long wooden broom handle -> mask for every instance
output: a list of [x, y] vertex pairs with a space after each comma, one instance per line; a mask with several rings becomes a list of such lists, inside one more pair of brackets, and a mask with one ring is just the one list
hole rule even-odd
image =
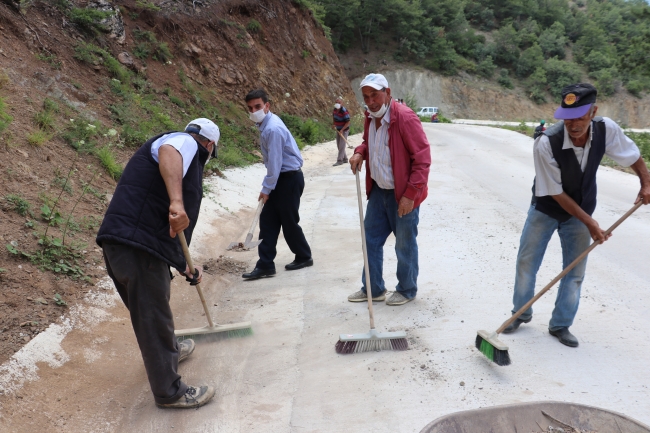
[[[542, 289], [530, 300], [497, 329], [496, 333], [499, 334], [533, 305], [536, 301], [556, 284], [560, 280], [566, 275], [586, 257], [594, 248], [602, 243], [602, 241], [594, 242], [547, 285]], [[609, 228], [603, 233], [607, 236], [633, 213], [644, 203], [640, 201], [635, 205], [621, 217]]]
[[358, 167], [355, 172], [357, 192], [358, 203], [361, 234], [365, 276], [368, 307], [370, 322], [370, 329], [375, 329], [374, 318], [374, 314], [372, 300], [372, 292], [369, 269], [368, 262], [366, 242], [364, 219], [359, 173]]
[[[194, 273], [195, 268], [189, 252], [189, 250], [183, 230], [177, 234], [179, 238], [183, 251], [185, 257], [190, 269], [190, 272]], [[204, 309], [207, 320], [210, 328], [214, 327], [203, 293], [201, 289], [200, 284], [196, 284], [196, 288]]]
[[340, 130], [337, 130], [337, 132], [343, 139], [348, 146], [349, 144], [349, 143], [345, 137], [341, 132]]

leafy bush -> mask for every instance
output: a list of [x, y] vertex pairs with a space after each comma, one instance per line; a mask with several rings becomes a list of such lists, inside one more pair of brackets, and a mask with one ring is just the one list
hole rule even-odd
[[253, 19], [247, 24], [246, 29], [247, 29], [249, 33], [258, 33], [261, 31], [262, 27], [260, 23], [257, 20]]
[[92, 64], [98, 64], [103, 63], [111, 75], [122, 82], [128, 83], [132, 74], [120, 64], [121, 63], [105, 50], [92, 44], [83, 42], [75, 47], [75, 53], [74, 57], [84, 62]]
[[539, 37], [538, 43], [546, 58], [557, 57], [560, 59], [564, 59], [565, 55], [565, 48], [567, 41], [566, 37], [564, 36], [565, 32], [564, 26], [559, 22], [555, 22], [552, 26], [542, 32]]
[[526, 86], [528, 90], [529, 94], [528, 95], [530, 99], [539, 104], [546, 102], [546, 96], [547, 78], [545, 69], [541, 67], [538, 67], [533, 74], [532, 73], [526, 82]]
[[106, 26], [101, 22], [114, 14], [109, 11], [100, 11], [88, 8], [72, 8], [69, 13], [70, 20], [84, 30], [91, 33], [96, 34], [107, 30]]
[[31, 204], [19, 194], [9, 194], [4, 197], [5, 201], [9, 204], [9, 208], [13, 210], [22, 216], [26, 216], [27, 214], [31, 214]]
[[332, 130], [323, 122], [319, 122], [313, 119], [304, 120], [297, 116], [284, 113], [279, 115], [298, 143], [299, 139], [306, 145], [312, 145], [324, 141], [332, 139]]
[[506, 69], [501, 69], [500, 72], [499, 77], [497, 81], [500, 85], [506, 88], [510, 89], [514, 88], [513, 84], [509, 76], [509, 71]]
[[618, 70], [614, 67], [600, 70], [592, 73], [592, 76], [597, 79], [596, 86], [598, 90], [599, 94], [606, 96], [610, 96], [615, 93], [616, 89], [620, 84], [620, 80], [618, 78]]
[[496, 69], [496, 65], [494, 64], [491, 56], [487, 56], [484, 60], [478, 63], [476, 67], [476, 70], [479, 75], [489, 79], [493, 76], [494, 72]]

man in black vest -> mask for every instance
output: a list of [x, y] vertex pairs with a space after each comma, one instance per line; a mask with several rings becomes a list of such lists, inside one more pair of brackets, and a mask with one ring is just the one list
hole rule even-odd
[[171, 274], [170, 267], [175, 268], [191, 282], [201, 282], [200, 268], [190, 271], [176, 234], [183, 231], [189, 244], [198, 217], [202, 196], [202, 176], [204, 167], [211, 155], [215, 156], [220, 133], [217, 125], [204, 117], [191, 121], [183, 132], [169, 132], [153, 137], [137, 150], [124, 169], [97, 236], [97, 244], [102, 247], [108, 275], [112, 278], [118, 292], [130, 313], [132, 325], [140, 348], [152, 392], [157, 406], [165, 408], [189, 408], [202, 406], [214, 396], [215, 390], [212, 386], [189, 386], [182, 382], [177, 370], [178, 363], [188, 357], [194, 349], [194, 341], [187, 339], [179, 344], [175, 338], [173, 317], [169, 303]]
[[[563, 119], [544, 132], [534, 143], [535, 178], [532, 201], [521, 237], [518, 255], [513, 299], [515, 312], [533, 297], [537, 272], [541, 264], [549, 240], [556, 229], [561, 240], [564, 266], [568, 265], [587, 248], [592, 240], [604, 242], [608, 237], [591, 216], [596, 208], [596, 173], [604, 154], [623, 166], [632, 168], [641, 180], [641, 188], [635, 203], [641, 201], [645, 204], [650, 203], [650, 175], [637, 147], [614, 121], [608, 118], [595, 117], [598, 108], [595, 104], [597, 92], [596, 88], [589, 84], [580, 83], [565, 87], [562, 91], [562, 103], [553, 116], [557, 119]], [[578, 347], [578, 340], [569, 330], [578, 309], [581, 287], [585, 272], [586, 258], [561, 280], [555, 305], [549, 325], [549, 333], [558, 338], [561, 343], [571, 347]], [[503, 332], [512, 334], [520, 325], [531, 321], [533, 312], [531, 307]]]

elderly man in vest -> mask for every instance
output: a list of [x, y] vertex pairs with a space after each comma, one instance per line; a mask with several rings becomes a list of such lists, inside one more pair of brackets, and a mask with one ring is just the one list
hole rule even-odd
[[[417, 238], [419, 217], [419, 206], [427, 196], [427, 184], [431, 160], [430, 147], [419, 118], [408, 106], [394, 102], [386, 78], [380, 74], [370, 74], [359, 84], [367, 109], [362, 144], [355, 149], [354, 154], [349, 160], [353, 173], [361, 168], [364, 160], [368, 161], [366, 168], [366, 189], [368, 201], [365, 219], [365, 231], [373, 301], [385, 300], [386, 289], [383, 277], [383, 247], [389, 235], [393, 233], [396, 239], [395, 248], [397, 259], [397, 289], [386, 302], [387, 305], [402, 305], [413, 300], [417, 293], [417, 279], [419, 270]], [[367, 300], [365, 274], [362, 270], [362, 289], [347, 297], [350, 302], [362, 302]]]
[[[602, 158], [606, 155], [624, 167], [631, 167], [641, 180], [641, 189], [635, 202], [650, 203], [650, 175], [637, 147], [610, 118], [595, 117], [598, 109], [596, 104], [597, 89], [591, 85], [580, 83], [565, 87], [562, 91], [562, 103], [553, 116], [562, 120], [544, 132], [534, 143], [534, 160], [536, 175], [533, 187], [532, 201], [521, 237], [517, 260], [513, 314], [533, 297], [537, 273], [550, 238], [556, 230], [561, 240], [564, 267], [568, 265], [588, 247], [591, 241], [604, 241], [608, 238], [592, 215], [596, 207], [596, 174]], [[569, 331], [578, 309], [581, 287], [585, 274], [586, 258], [561, 280], [555, 305], [549, 325], [549, 333], [557, 338], [561, 343], [570, 347], [578, 347], [578, 339]], [[531, 322], [533, 312], [531, 307], [503, 332], [514, 333], [521, 324]]]
[[212, 386], [187, 386], [177, 372], [178, 363], [187, 358], [194, 349], [194, 342], [188, 339], [178, 344], [175, 338], [173, 316], [169, 305], [171, 272], [171, 266], [192, 282], [201, 282], [201, 268], [190, 271], [176, 234], [183, 231], [189, 244], [198, 217], [202, 196], [202, 177], [204, 167], [211, 155], [215, 156], [220, 133], [217, 125], [204, 117], [191, 121], [183, 132], [164, 133], [152, 138], [137, 150], [126, 166], [118, 184], [97, 236], [97, 243], [102, 247], [107, 270], [128, 310], [156, 404], [163, 408], [189, 408], [202, 406], [214, 396], [215, 390]]

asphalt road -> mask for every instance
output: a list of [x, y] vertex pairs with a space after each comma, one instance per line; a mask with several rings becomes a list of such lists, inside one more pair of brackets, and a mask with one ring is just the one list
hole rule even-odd
[[[650, 425], [650, 376], [646, 373], [650, 357], [650, 298], [647, 294], [650, 284], [650, 207], [643, 207], [590, 255], [579, 313], [572, 330], [581, 342], [576, 350], [561, 345], [546, 332], [557, 291], [552, 290], [536, 304], [533, 321], [502, 340], [509, 345], [513, 365], [501, 368], [487, 361], [473, 346], [477, 329], [495, 330], [510, 314], [514, 270], [519, 238], [529, 204], [533, 177], [532, 139], [513, 132], [481, 126], [424, 124], [433, 156], [428, 198], [421, 207], [418, 243], [420, 254], [419, 294], [415, 301], [398, 308], [375, 302], [375, 320], [380, 330], [406, 330], [411, 350], [338, 355], [333, 350], [339, 334], [368, 331], [367, 306], [347, 302], [346, 297], [360, 287], [362, 260], [354, 178], [348, 166], [330, 167], [336, 156], [334, 143], [315, 146], [304, 151], [307, 181], [301, 209], [302, 225], [313, 250], [314, 267], [287, 273], [282, 266], [294, 258], [280, 239], [276, 277], [251, 282], [221, 278], [206, 281], [208, 304], [222, 321], [252, 320], [253, 337], [198, 343], [195, 354], [179, 368], [185, 380], [192, 384], [211, 383], [217, 386], [216, 400], [197, 411], [158, 410], [152, 403], [128, 326], [119, 323], [125, 316], [119, 303], [109, 311], [115, 318], [94, 329], [93, 338], [100, 332], [112, 335], [100, 357], [75, 372], [92, 388], [94, 374], [107, 368], [122, 369], [132, 382], [122, 383], [120, 377], [102, 388], [103, 398], [119, 409], [75, 399], [66, 429], [49, 431], [163, 432], [416, 432], [437, 417], [456, 411], [509, 403], [554, 400], [582, 403], [618, 411]], [[227, 243], [244, 237], [264, 171], [260, 165], [226, 172], [228, 179], [213, 181], [213, 192], [204, 208], [192, 251], [197, 261], [222, 254]], [[598, 173], [599, 203], [595, 218], [606, 227], [631, 207], [639, 186], [637, 177], [603, 167]], [[203, 319], [193, 290], [177, 281], [172, 301], [178, 326], [200, 326]], [[538, 289], [561, 271], [561, 251], [556, 235], [550, 244], [538, 278]], [[390, 289], [396, 285], [393, 236], [385, 247], [385, 278]], [[25, 387], [26, 396], [37, 387], [56, 389], [56, 376], [43, 367], [43, 378]], [[227, 254], [254, 265], [255, 251]], [[27, 410], [5, 403], [5, 410], [25, 417]], [[73, 368], [73, 361], [50, 371], [63, 374]], [[90, 341], [88, 333], [79, 332], [70, 338]], [[128, 361], [119, 354], [128, 349]]]

